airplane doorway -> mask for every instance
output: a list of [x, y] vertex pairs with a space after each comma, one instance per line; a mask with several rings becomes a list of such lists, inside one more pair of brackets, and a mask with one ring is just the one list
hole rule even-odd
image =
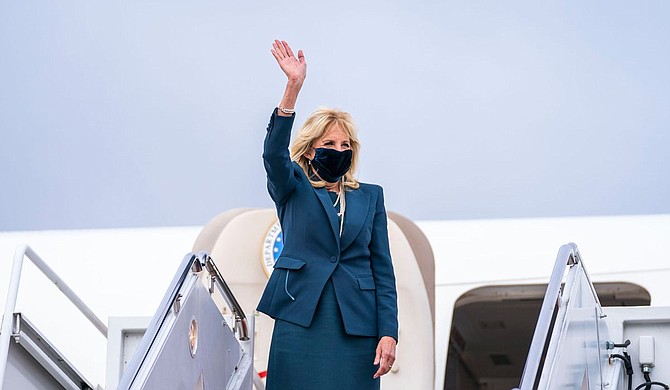
[[[486, 286], [471, 290], [462, 295], [455, 303], [449, 342], [444, 386], [444, 390], [507, 390], [519, 385], [526, 358], [546, 288], [546, 284], [529, 285]], [[651, 299], [647, 290], [636, 284], [620, 282], [593, 283], [602, 306], [649, 306]]]

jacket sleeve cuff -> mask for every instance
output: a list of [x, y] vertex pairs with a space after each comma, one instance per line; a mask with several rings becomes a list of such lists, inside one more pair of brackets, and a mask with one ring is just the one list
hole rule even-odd
[[398, 343], [398, 332], [396, 331], [384, 331], [379, 333], [379, 339], [386, 336], [391, 337], [396, 340], [396, 346]]
[[295, 118], [295, 112], [293, 113], [289, 116], [284, 116], [277, 114], [279, 113], [279, 109], [277, 106], [273, 111], [273, 116], [279, 118], [284, 119], [288, 119]]

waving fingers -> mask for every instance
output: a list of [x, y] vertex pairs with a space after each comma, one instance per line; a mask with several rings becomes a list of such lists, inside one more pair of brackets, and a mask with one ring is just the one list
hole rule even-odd
[[271, 51], [274, 57], [279, 61], [287, 57], [286, 51], [285, 50], [281, 42], [277, 40], [276, 39], [273, 43]]
[[281, 41], [282, 46], [283, 44], [284, 49], [289, 57], [294, 57], [292, 50], [289, 45], [286, 41]]
[[298, 58], [295, 57], [292, 50], [286, 41], [275, 40], [272, 45], [271, 52], [285, 74], [292, 80], [304, 80], [306, 76], [306, 64], [304, 54], [301, 49], [298, 52]]
[[292, 50], [287, 42], [283, 41], [275, 40], [273, 43], [273, 47], [272, 51], [276, 58], [281, 59], [287, 58], [294, 57]]

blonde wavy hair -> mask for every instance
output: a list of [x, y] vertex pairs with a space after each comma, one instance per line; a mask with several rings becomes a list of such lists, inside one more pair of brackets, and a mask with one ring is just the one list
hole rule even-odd
[[356, 127], [350, 114], [341, 110], [330, 108], [319, 108], [308, 117], [299, 132], [291, 147], [291, 159], [299, 164], [314, 187], [319, 188], [323, 187], [327, 184], [322, 180], [313, 180], [310, 171], [310, 167], [309, 160], [305, 157], [305, 153], [309, 152], [313, 146], [315, 141], [322, 137], [331, 126], [338, 125], [346, 133], [349, 138], [352, 152], [352, 160], [351, 167], [343, 177], [342, 182], [346, 188], [355, 189], [359, 188], [359, 182], [354, 176], [358, 163], [358, 153], [360, 149], [360, 143], [358, 139]]

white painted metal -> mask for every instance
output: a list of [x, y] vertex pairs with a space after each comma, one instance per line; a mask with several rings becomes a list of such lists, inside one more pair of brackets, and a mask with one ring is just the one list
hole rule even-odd
[[570, 243], [562, 246], [559, 251], [549, 285], [546, 292], [527, 359], [520, 386], [522, 390], [558, 388], [577, 388], [584, 385], [588, 388], [603, 388], [603, 366], [607, 360], [607, 354], [604, 347], [604, 342], [609, 336], [606, 325], [601, 321], [604, 316], [595, 290], [585, 269], [578, 250], [575, 244]]
[[[641, 336], [653, 336], [656, 344], [654, 356], [655, 364], [650, 373], [651, 379], [670, 384], [670, 307], [604, 307], [606, 316], [605, 321], [609, 327], [611, 342], [620, 343], [626, 340], [632, 341], [627, 350], [630, 355], [633, 368], [632, 385], [633, 389], [645, 381], [640, 367], [639, 342]], [[609, 389], [626, 389], [627, 379], [624, 375], [624, 367], [619, 359], [613, 361], [604, 374], [604, 381], [609, 384]], [[622, 348], [618, 348], [611, 352], [621, 353]], [[661, 388], [654, 385], [653, 389]], [[641, 360], [647, 360], [644, 356]]]
[[[603, 309], [577, 249], [573, 243], [562, 247], [557, 258], [552, 276], [539, 317], [520, 387], [522, 390], [563, 388], [602, 389], [631, 389], [635, 384], [644, 387], [645, 380], [642, 365], [654, 362], [659, 368], [652, 368], [652, 380], [667, 383], [670, 375], [670, 333], [670, 307], [616, 307]], [[622, 360], [627, 354], [622, 351], [629, 353], [634, 372], [629, 384]], [[664, 346], [654, 352], [654, 345]], [[566, 265], [570, 266], [566, 277], [565, 272]], [[620, 355], [613, 359], [612, 354]]]
[[80, 388], [66, 375], [63, 372], [58, 366], [54, 364], [52, 360], [36, 345], [34, 341], [27, 336], [24, 332], [20, 332], [18, 338], [20, 344], [66, 389], [75, 390], [80, 390]]
[[[234, 390], [252, 388], [253, 360], [253, 321], [247, 321], [236, 300], [206, 253], [186, 255], [179, 268], [131, 361], [119, 381], [118, 390], [134, 389], [201, 388], [206, 381], [210, 387]], [[212, 299], [213, 287], [208, 290], [202, 282], [214, 282], [230, 304], [235, 307], [235, 325], [230, 327]], [[189, 349], [191, 325], [197, 322], [198, 344], [197, 353]]]
[[4, 382], [0, 388], [8, 390], [18, 389], [23, 390], [62, 390], [63, 386], [40, 364], [36, 362], [35, 358], [20, 344], [12, 342], [9, 347], [10, 349]]
[[107, 342], [106, 375], [105, 386], [108, 389], [116, 389], [120, 378], [138, 347], [142, 339], [151, 320], [151, 317], [110, 317], [108, 322], [109, 328]]
[[6, 390], [23, 389], [50, 390], [57, 390], [66, 389], [70, 390], [93, 389], [92, 385], [58, 350], [22, 313], [14, 313], [11, 338], [16, 342], [10, 342], [6, 370], [6, 374], [0, 387]]
[[554, 324], [542, 372], [540, 376], [539, 388], [545, 389], [560, 388], [573, 388], [581, 386], [591, 389], [603, 389], [603, 382], [602, 378], [603, 366], [607, 364], [607, 353], [605, 347], [605, 342], [609, 336], [607, 328], [602, 321], [603, 312], [593, 287], [586, 273], [578, 252], [576, 252], [576, 263], [572, 265], [559, 300], [558, 314]]
[[640, 365], [647, 365], [654, 368], [655, 362], [655, 340], [653, 336], [646, 335], [644, 336], [640, 336], [638, 341], [639, 351], [639, 355], [638, 359]]
[[543, 361], [544, 348], [552, 325], [552, 319], [559, 296], [566, 269], [569, 264], [574, 263], [576, 255], [576, 246], [573, 244], [568, 244], [560, 247], [554, 266], [549, 284], [547, 288], [529, 351], [527, 361], [520, 386], [521, 390], [529, 390], [533, 388], [539, 374], [540, 363]]
[[24, 258], [28, 258], [46, 277], [56, 285], [59, 289], [84, 315], [106, 338], [107, 334], [107, 327], [58, 275], [42, 260], [40, 256], [27, 245], [23, 244], [16, 249], [7, 297], [1, 330], [0, 339], [0, 384], [3, 384], [9, 349], [9, 345], [12, 322], [12, 317], [15, 310]]

